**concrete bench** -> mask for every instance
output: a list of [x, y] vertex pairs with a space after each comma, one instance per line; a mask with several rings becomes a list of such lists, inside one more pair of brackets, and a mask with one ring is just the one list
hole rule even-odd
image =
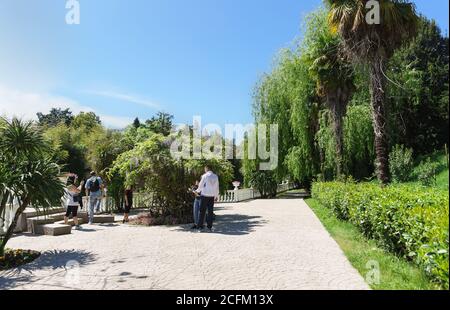
[[115, 218], [114, 215], [94, 215], [94, 223], [114, 223]]
[[[29, 231], [28, 230], [28, 224], [27, 220], [30, 218], [41, 216], [43, 215], [43, 210], [38, 211], [37, 209], [29, 207], [24, 210], [24, 211], [19, 217], [16, 227], [15, 232]], [[46, 214], [50, 215], [51, 214], [60, 213], [65, 212], [65, 209], [61, 207], [55, 207], [47, 210]]]
[[51, 224], [55, 222], [55, 220], [51, 218], [42, 216], [38, 216], [40, 217], [27, 218], [27, 230], [29, 233], [38, 234], [44, 234], [42, 226], [47, 224]]
[[57, 236], [69, 234], [71, 233], [72, 226], [63, 224], [59, 224], [55, 223], [53, 224], [48, 224], [42, 225], [43, 233], [44, 235]]
[[[75, 226], [75, 223], [73, 219], [69, 219], [68, 221], [68, 225], [73, 226]], [[80, 225], [84, 223], [83, 219], [82, 218], [78, 218], [78, 224]], [[64, 225], [64, 220], [59, 221], [55, 222], [55, 224], [59, 224]]]
[[54, 219], [56, 221], [60, 221], [64, 219], [65, 213], [59, 213], [55, 214], [52, 214], [47, 217]]
[[85, 211], [78, 211], [77, 218], [78, 216], [78, 218], [83, 220], [83, 223], [87, 223], [88, 221], [88, 213]]

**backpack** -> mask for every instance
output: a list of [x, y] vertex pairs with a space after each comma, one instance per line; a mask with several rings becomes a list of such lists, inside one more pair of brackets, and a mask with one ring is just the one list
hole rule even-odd
[[96, 192], [100, 190], [100, 183], [97, 177], [96, 177], [94, 181], [93, 182], [91, 178], [91, 182], [89, 190], [91, 192]]

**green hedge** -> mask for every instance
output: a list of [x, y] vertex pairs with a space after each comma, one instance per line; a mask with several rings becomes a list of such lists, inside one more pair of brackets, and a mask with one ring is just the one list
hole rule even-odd
[[449, 202], [448, 191], [418, 186], [404, 185], [392, 185], [384, 187], [373, 183], [333, 182], [317, 182], [312, 185], [312, 197], [318, 200], [324, 206], [331, 209], [338, 218], [352, 222], [368, 237], [378, 240], [384, 248], [419, 264], [433, 280], [445, 288], [449, 289]]

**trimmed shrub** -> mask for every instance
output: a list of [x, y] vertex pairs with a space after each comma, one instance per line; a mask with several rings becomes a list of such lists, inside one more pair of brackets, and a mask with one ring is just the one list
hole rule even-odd
[[323, 205], [332, 210], [337, 217], [350, 221], [359, 228], [366, 237], [375, 239], [386, 249], [418, 264], [431, 278], [435, 282], [447, 289], [449, 288], [449, 200], [448, 191], [411, 185], [392, 185], [384, 187], [374, 183], [332, 182], [318, 182], [313, 184], [312, 191], [312, 197], [316, 199]]
[[389, 165], [390, 173], [394, 182], [405, 182], [410, 179], [414, 164], [413, 155], [412, 149], [405, 148], [403, 145], [396, 145], [391, 152], [389, 156]]

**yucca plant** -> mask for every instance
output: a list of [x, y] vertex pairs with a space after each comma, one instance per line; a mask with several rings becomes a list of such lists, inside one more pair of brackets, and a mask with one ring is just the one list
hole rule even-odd
[[7, 208], [12, 208], [13, 203], [17, 203], [18, 207], [10, 224], [6, 227], [6, 222], [4, 218], [2, 222], [5, 227], [0, 227], [0, 256], [4, 255], [6, 244], [11, 237], [16, 227], [18, 218], [29, 205], [39, 209], [46, 210], [50, 207], [58, 204], [64, 192], [64, 186], [59, 178], [59, 167], [50, 158], [51, 146], [45, 142], [38, 128], [34, 126], [33, 122], [27, 122], [14, 118], [10, 121], [6, 119], [0, 119], [0, 216], [3, 218]]
[[389, 152], [387, 132], [386, 109], [386, 63], [396, 50], [415, 36], [418, 23], [418, 17], [413, 3], [402, 0], [378, 0], [380, 11], [380, 24], [370, 24], [366, 22], [367, 7], [366, 9], [367, 0], [325, 0], [329, 8], [328, 20], [332, 30], [340, 35], [342, 39], [342, 49], [347, 56], [354, 61], [368, 65], [370, 76], [371, 101], [375, 139], [376, 162], [379, 180], [384, 184], [389, 182], [389, 173], [388, 156]]

